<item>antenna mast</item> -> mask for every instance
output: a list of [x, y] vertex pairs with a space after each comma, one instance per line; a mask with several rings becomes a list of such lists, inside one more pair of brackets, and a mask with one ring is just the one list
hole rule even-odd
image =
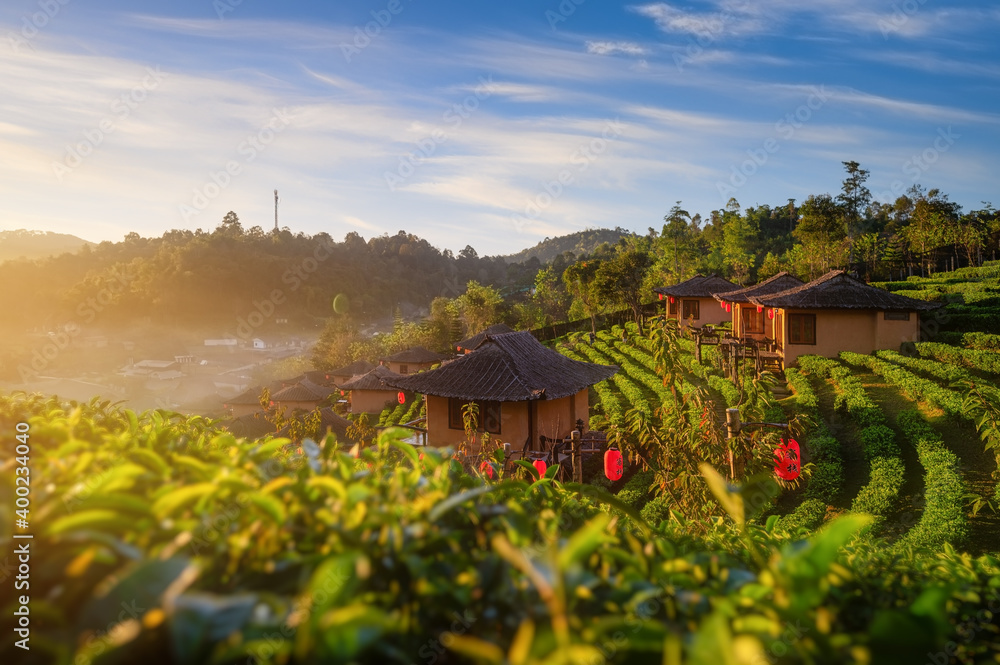
[[279, 227], [278, 226], [278, 203], [279, 199], [278, 194], [278, 190], [276, 189], [274, 190], [275, 212], [275, 222], [274, 231], [277, 232]]

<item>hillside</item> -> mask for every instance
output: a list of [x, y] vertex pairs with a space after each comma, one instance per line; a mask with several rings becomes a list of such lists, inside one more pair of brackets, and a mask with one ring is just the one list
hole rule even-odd
[[73, 235], [49, 232], [18, 229], [20, 230], [0, 231], [0, 262], [21, 258], [34, 259], [55, 256], [69, 252], [75, 252], [86, 246], [90, 246], [94, 244]]
[[615, 229], [589, 229], [566, 235], [553, 238], [547, 238], [532, 247], [502, 258], [509, 263], [519, 263], [527, 261], [532, 258], [536, 258], [542, 263], [548, 263], [561, 254], [568, 251], [578, 257], [584, 254], [590, 254], [597, 247], [603, 243], [616, 244], [620, 238], [634, 234], [630, 231], [619, 227]]

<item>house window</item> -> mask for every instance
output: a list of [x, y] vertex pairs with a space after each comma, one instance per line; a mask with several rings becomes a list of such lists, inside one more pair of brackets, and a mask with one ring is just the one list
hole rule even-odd
[[[485, 431], [494, 434], [501, 434], [501, 402], [491, 401], [476, 401], [479, 408], [478, 415], [478, 425], [477, 430], [481, 432]], [[464, 430], [463, 411], [468, 402], [460, 399], [449, 398], [449, 429]]]
[[683, 307], [682, 318], [686, 320], [691, 319], [697, 320], [700, 319], [700, 302], [697, 300], [683, 300]]
[[677, 312], [677, 304], [676, 299], [671, 296], [672, 301], [668, 301], [668, 314], [671, 315], [676, 316]]
[[405, 364], [400, 364], [399, 374], [404, 375], [408, 374], [408, 366]]
[[816, 318], [815, 314], [788, 314], [789, 340], [789, 344], [795, 344], [816, 345]]
[[889, 321], [910, 321], [910, 312], [888, 311], [884, 311], [884, 320]]
[[758, 312], [756, 307], [741, 307], [741, 313], [744, 333], [764, 333], [764, 311]]

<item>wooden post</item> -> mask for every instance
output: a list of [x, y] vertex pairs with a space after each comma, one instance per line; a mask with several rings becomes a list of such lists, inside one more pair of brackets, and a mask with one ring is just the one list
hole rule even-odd
[[582, 455], [580, 451], [581, 435], [580, 430], [574, 430], [570, 432], [572, 456], [573, 476], [574, 482], [583, 483]]
[[728, 438], [735, 438], [740, 433], [741, 427], [739, 408], [734, 407], [726, 408], [726, 422], [728, 433]]

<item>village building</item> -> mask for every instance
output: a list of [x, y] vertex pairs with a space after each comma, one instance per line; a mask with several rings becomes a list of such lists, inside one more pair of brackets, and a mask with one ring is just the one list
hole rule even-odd
[[314, 383], [304, 378], [298, 382], [270, 395], [270, 402], [275, 409], [282, 410], [287, 418], [297, 411], [310, 411], [327, 402], [329, 397], [334, 391]]
[[386, 367], [380, 365], [368, 372], [340, 385], [340, 391], [350, 392], [350, 412], [357, 414], [363, 413], [378, 414], [389, 404], [397, 404], [398, 390], [389, 382], [401, 376]]
[[250, 415], [257, 411], [261, 410], [260, 398], [263, 388], [260, 386], [252, 386], [239, 394], [224, 401], [223, 406], [231, 415], [235, 419]]
[[427, 350], [422, 347], [413, 347], [381, 359], [379, 363], [389, 368], [392, 372], [403, 375], [410, 374], [429, 369], [434, 365], [438, 364], [450, 357]]
[[671, 286], [653, 288], [665, 302], [667, 317], [676, 319], [681, 328], [689, 326], [719, 325], [731, 320], [731, 314], [715, 300], [715, 294], [739, 289], [741, 287], [714, 274], [706, 276], [699, 274], [689, 279]]
[[330, 380], [338, 387], [349, 381], [354, 377], [366, 374], [372, 370], [377, 366], [365, 360], [357, 360], [343, 367], [333, 369], [326, 373], [330, 375]]
[[778, 339], [785, 367], [793, 366], [798, 356], [810, 354], [835, 358], [842, 350], [866, 354], [882, 349], [899, 349], [902, 343], [920, 341], [920, 313], [938, 308], [940, 304], [905, 297], [869, 285], [840, 270], [834, 270], [808, 283], [777, 293], [748, 296], [751, 305], [773, 310], [774, 319], [781, 321]]
[[387, 377], [386, 382], [396, 388], [426, 395], [426, 423], [428, 444], [437, 446], [456, 445], [466, 439], [462, 408], [471, 402], [478, 405], [478, 430], [489, 433], [494, 440], [511, 444], [514, 450], [531, 449], [542, 435], [552, 439], [563, 438], [576, 428], [576, 421], [589, 419], [588, 387], [612, 376], [618, 371], [617, 367], [574, 361], [542, 345], [528, 332], [514, 332], [487, 336], [473, 351], [434, 370], [410, 376]]
[[458, 353], [469, 353], [476, 348], [484, 341], [487, 336], [515, 332], [515, 330], [506, 324], [500, 323], [489, 326], [484, 330], [466, 339], [457, 342], [455, 346]]
[[782, 317], [772, 309], [767, 309], [750, 301], [750, 296], [766, 296], [802, 286], [804, 282], [787, 272], [780, 272], [772, 277], [755, 285], [732, 291], [715, 294], [715, 298], [721, 303], [729, 304], [731, 309], [732, 333], [735, 337], [759, 339], [778, 340], [782, 327]]

